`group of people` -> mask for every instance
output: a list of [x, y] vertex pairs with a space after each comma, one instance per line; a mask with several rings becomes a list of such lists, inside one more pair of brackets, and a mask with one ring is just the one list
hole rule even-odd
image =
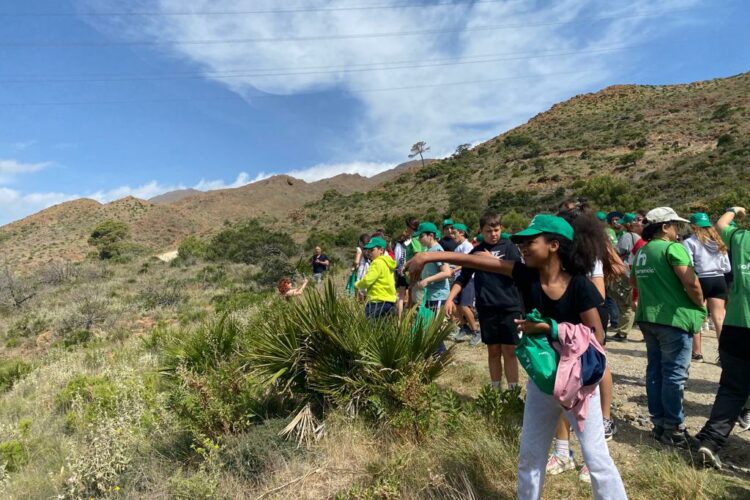
[[[647, 346], [646, 390], [653, 438], [663, 443], [696, 451], [707, 464], [720, 469], [719, 452], [736, 423], [748, 430], [750, 424], [750, 232], [736, 227], [735, 218], [746, 215], [743, 207], [732, 207], [713, 224], [706, 213], [694, 213], [686, 220], [667, 206], [647, 211], [594, 213], [584, 200], [570, 200], [560, 205], [558, 214], [537, 214], [527, 228], [514, 234], [505, 233], [500, 215], [489, 210], [480, 217], [478, 234], [472, 238], [468, 226], [446, 218], [441, 229], [431, 222], [407, 218], [405, 230], [391, 243], [382, 231], [361, 236], [353, 271], [356, 294], [365, 304], [365, 315], [375, 320], [389, 314], [401, 315], [406, 307], [425, 307], [437, 312], [444, 309], [445, 317], [457, 323], [456, 341], [470, 339], [470, 344], [485, 343], [491, 384], [500, 389], [504, 374], [508, 387], [518, 386], [518, 361], [514, 352], [521, 336], [548, 336], [562, 324], [590, 327], [590, 345], [605, 346], [608, 339], [626, 341], [636, 323]], [[605, 444], [617, 431], [610, 413], [613, 389], [612, 376], [607, 367], [593, 392], [587, 395], [586, 426], [576, 426], [576, 415], [538, 387], [529, 378], [521, 442], [518, 493], [520, 498], [540, 498], [546, 473], [554, 474], [577, 468], [568, 442], [572, 426], [581, 444], [584, 464], [578, 473], [581, 479], [592, 483], [595, 498], [623, 498], [627, 497], [618, 471]], [[691, 361], [702, 361], [700, 333], [706, 329], [708, 312], [716, 330], [722, 374], [710, 418], [697, 436], [690, 436], [685, 425], [683, 394]]]

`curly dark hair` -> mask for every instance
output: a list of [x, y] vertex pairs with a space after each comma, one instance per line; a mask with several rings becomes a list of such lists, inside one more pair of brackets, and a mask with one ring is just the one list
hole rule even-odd
[[566, 270], [572, 274], [587, 274], [591, 273], [597, 260], [602, 262], [605, 276], [610, 275], [612, 271], [612, 264], [607, 247], [609, 243], [608, 238], [601, 223], [591, 214], [585, 210], [575, 209], [559, 212], [558, 216], [570, 223], [574, 230], [574, 240], [572, 241], [557, 237], [556, 239], [560, 242], [560, 257]]

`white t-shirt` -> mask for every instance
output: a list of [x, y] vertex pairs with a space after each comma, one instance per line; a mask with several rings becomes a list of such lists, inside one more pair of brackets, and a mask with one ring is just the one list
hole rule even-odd
[[602, 278], [604, 277], [603, 266], [603, 262], [599, 259], [597, 259], [594, 264], [593, 270], [589, 273], [588, 272], [588, 277], [591, 278]]

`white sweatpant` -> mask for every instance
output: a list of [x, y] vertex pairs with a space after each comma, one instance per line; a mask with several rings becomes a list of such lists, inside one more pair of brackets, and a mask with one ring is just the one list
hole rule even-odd
[[[548, 454], [562, 408], [551, 395], [543, 393], [530, 379], [527, 384], [527, 390], [520, 447], [518, 487], [518, 498], [522, 500], [540, 500], [543, 489]], [[584, 432], [578, 432], [575, 417], [569, 412], [565, 412], [566, 417], [575, 430], [582, 448], [583, 458], [589, 469], [595, 499], [619, 500], [627, 498], [621, 477], [611, 457], [605, 440], [599, 393], [598, 389], [589, 400], [588, 411]]]

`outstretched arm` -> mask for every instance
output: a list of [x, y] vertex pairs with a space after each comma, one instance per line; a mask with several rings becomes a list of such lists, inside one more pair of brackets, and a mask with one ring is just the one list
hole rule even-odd
[[511, 261], [501, 260], [488, 253], [483, 253], [467, 254], [452, 252], [420, 252], [405, 264], [405, 270], [409, 272], [410, 276], [415, 277], [419, 277], [425, 264], [432, 262], [441, 262], [458, 265], [471, 268], [477, 270], [500, 274], [511, 277], [515, 261]]

